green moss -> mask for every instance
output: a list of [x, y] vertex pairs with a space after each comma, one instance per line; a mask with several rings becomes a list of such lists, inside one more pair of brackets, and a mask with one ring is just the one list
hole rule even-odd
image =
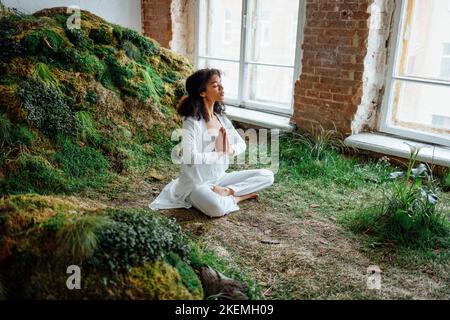
[[144, 56], [151, 56], [155, 55], [159, 53], [159, 45], [155, 42], [150, 39], [131, 29], [128, 29], [115, 25], [113, 31], [113, 33], [119, 42], [119, 43], [123, 44], [127, 42], [127, 41], [133, 43], [139, 50]]
[[58, 140], [59, 147], [54, 156], [55, 161], [61, 165], [63, 171], [70, 180], [70, 185], [73, 190], [76, 190], [82, 187], [98, 187], [104, 185], [109, 177], [109, 173], [110, 163], [100, 152], [93, 148], [89, 147], [81, 147], [72, 140], [61, 136]]
[[199, 278], [193, 269], [175, 253], [169, 253], [166, 257], [167, 262], [171, 265], [176, 268], [180, 276], [183, 283], [195, 299], [202, 299], [204, 295], [203, 290], [202, 284]]
[[138, 84], [139, 95], [141, 99], [141, 100], [145, 100], [149, 97], [151, 97], [153, 102], [158, 103], [159, 103], [159, 94], [156, 87], [155, 83], [149, 73], [146, 69], [142, 70], [141, 71], [141, 75], [143, 79], [143, 82]]
[[98, 97], [96, 92], [91, 90], [87, 92], [85, 100], [90, 104], [92, 105], [96, 105], [98, 100]]
[[45, 159], [39, 156], [33, 156], [24, 154], [20, 157], [17, 169], [14, 171], [9, 173], [4, 179], [0, 181], [0, 195], [23, 193], [29, 193], [33, 192], [41, 194], [59, 193], [67, 191], [67, 181], [61, 171], [55, 168]]
[[145, 299], [158, 300], [190, 300], [194, 298], [192, 296], [184, 285], [176, 269], [168, 264], [161, 261], [158, 261], [153, 263], [147, 263], [140, 267], [134, 268], [130, 271], [128, 279], [131, 286], [131, 294]]
[[17, 126], [13, 132], [11, 141], [13, 145], [21, 145], [29, 147], [33, 146], [32, 145], [34, 140], [37, 138], [36, 134], [32, 132], [29, 128], [22, 126]]
[[122, 48], [125, 52], [128, 57], [136, 61], [142, 61], [142, 55], [138, 47], [135, 45], [130, 41], [124, 41], [122, 44]]
[[18, 25], [17, 20], [14, 15], [8, 17], [0, 19], [0, 46], [3, 50], [0, 50], [0, 60], [3, 61], [9, 62], [11, 58], [21, 55], [24, 51], [23, 45], [17, 41], [13, 37], [19, 33], [20, 29]]
[[105, 69], [105, 65], [95, 56], [86, 51], [79, 51], [76, 49], [70, 47], [62, 50], [60, 54], [63, 63], [59, 63], [58, 66], [65, 69], [69, 69], [78, 71], [89, 74], [95, 75], [99, 75], [103, 73]]
[[50, 57], [55, 55], [62, 47], [64, 43], [64, 40], [62, 36], [53, 30], [49, 29], [43, 29], [45, 30], [34, 31], [29, 34], [23, 38], [23, 45], [26, 49], [27, 54], [31, 55], [38, 56]]
[[164, 127], [164, 124], [155, 124], [151, 129], [151, 144], [153, 152], [152, 159], [156, 160], [160, 160], [169, 161], [172, 149], [175, 147], [176, 143], [170, 139], [168, 139], [169, 133], [168, 134], [169, 128]]
[[108, 45], [112, 44], [113, 40], [112, 31], [109, 27], [105, 26], [101, 26], [100, 28], [96, 29], [91, 29], [89, 33], [89, 37], [97, 44], [101, 44]]
[[65, 28], [65, 31], [68, 38], [77, 48], [84, 49], [89, 49], [93, 47], [94, 43], [82, 30], [78, 29], [69, 29]]

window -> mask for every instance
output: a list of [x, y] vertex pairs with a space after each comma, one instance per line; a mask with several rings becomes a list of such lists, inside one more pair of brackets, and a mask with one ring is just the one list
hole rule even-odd
[[440, 75], [443, 79], [449, 79], [450, 81], [450, 43], [446, 43], [442, 46], [444, 46], [443, 51], [442, 58], [441, 62]]
[[[300, 45], [297, 43], [293, 45], [292, 40], [296, 41], [302, 25], [300, 20], [299, 11], [304, 7], [304, 1], [282, 0], [277, 1], [269, 0], [198, 0], [197, 50], [196, 68], [214, 67], [223, 71], [223, 81], [225, 88], [226, 104], [261, 110], [274, 113], [292, 114], [294, 81], [299, 77], [299, 56]], [[292, 25], [298, 28], [285, 28]]]
[[231, 11], [227, 9], [226, 11], [225, 9], [224, 28], [224, 34], [223, 32], [224, 37], [223, 44], [228, 45], [232, 43], [232, 22], [231, 15], [232, 15]]
[[450, 116], [450, 14], [448, 10], [448, 0], [401, 0], [396, 15], [399, 29], [396, 35], [394, 53], [391, 58], [389, 75], [387, 83], [387, 90], [383, 105], [381, 131], [436, 144], [450, 146], [450, 128], [448, 120]]

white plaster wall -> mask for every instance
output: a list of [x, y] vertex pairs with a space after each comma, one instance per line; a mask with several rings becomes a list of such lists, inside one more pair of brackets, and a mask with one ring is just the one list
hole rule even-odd
[[41, 9], [55, 7], [76, 5], [80, 7], [81, 9], [89, 11], [105, 19], [106, 21], [136, 30], [136, 31], [141, 32], [141, 4], [140, 0], [57, 0], [1, 0], [6, 7], [16, 8], [25, 13], [31, 14]]
[[169, 44], [171, 50], [186, 57], [193, 65], [195, 60], [195, 29], [196, 9], [195, 0], [172, 0], [171, 8], [172, 24], [172, 40]]
[[363, 86], [363, 92], [362, 99], [352, 122], [352, 133], [356, 134], [363, 131], [376, 130], [377, 120], [381, 107], [382, 97], [384, 93], [384, 89], [387, 69], [387, 58], [388, 52], [387, 43], [391, 33], [392, 28], [393, 14], [395, 7], [395, 1], [391, 0], [374, 0], [372, 4], [368, 9], [371, 15], [369, 20], [370, 26], [369, 30], [367, 54], [364, 63]]

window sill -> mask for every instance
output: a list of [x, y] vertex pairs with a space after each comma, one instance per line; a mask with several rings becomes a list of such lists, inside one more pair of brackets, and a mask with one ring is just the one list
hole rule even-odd
[[352, 135], [345, 140], [346, 145], [355, 148], [403, 158], [409, 159], [410, 155], [410, 151], [409, 147], [406, 143], [422, 147], [417, 158], [420, 161], [447, 167], [450, 167], [450, 148], [442, 146], [437, 146], [429, 144], [419, 143], [414, 141], [392, 136], [381, 134], [383, 133], [361, 133], [363, 134]]
[[235, 121], [253, 125], [269, 129], [280, 129], [281, 131], [292, 132], [295, 127], [290, 122], [291, 117], [289, 116], [274, 115], [260, 111], [253, 110], [226, 105], [226, 113], [229, 119]]

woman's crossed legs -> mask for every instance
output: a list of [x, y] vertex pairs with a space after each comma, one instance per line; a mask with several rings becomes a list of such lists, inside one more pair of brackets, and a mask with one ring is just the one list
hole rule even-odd
[[272, 185], [274, 180], [274, 176], [272, 171], [265, 169], [254, 169], [227, 173], [214, 184], [203, 184], [196, 187], [189, 196], [190, 201], [193, 206], [205, 214], [211, 217], [220, 217], [232, 212], [239, 210], [237, 203], [243, 200], [255, 197], [256, 193]]

